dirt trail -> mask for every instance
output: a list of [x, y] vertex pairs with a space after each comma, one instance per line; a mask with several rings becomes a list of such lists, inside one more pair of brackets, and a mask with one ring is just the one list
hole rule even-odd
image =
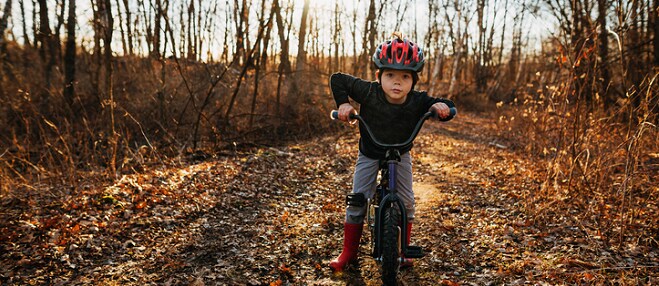
[[[349, 190], [357, 146], [356, 127], [346, 132], [280, 148], [239, 148], [203, 161], [189, 161], [172, 168], [155, 167], [141, 174], [126, 176], [111, 186], [85, 185], [74, 193], [53, 185], [0, 198], [3, 216], [0, 222], [0, 284], [195, 285], [380, 285], [378, 267], [368, 255], [367, 234], [362, 241], [360, 263], [339, 276], [331, 274], [327, 265], [341, 250], [345, 195]], [[450, 123], [428, 122], [416, 142], [413, 155], [417, 210], [412, 242], [432, 252], [400, 275], [402, 285], [540, 285], [573, 284], [603, 281], [607, 266], [590, 262], [603, 257], [612, 261], [609, 270], [627, 260], [643, 265], [659, 265], [656, 251], [627, 258], [590, 244], [577, 229], [569, 225], [532, 225], [524, 215], [524, 191], [538, 188], [540, 181], [535, 176], [541, 167], [515, 152], [512, 144], [500, 140], [491, 130], [496, 121], [468, 114], [462, 114]], [[647, 267], [651, 273], [643, 281], [651, 284], [659, 283], [656, 272]]]

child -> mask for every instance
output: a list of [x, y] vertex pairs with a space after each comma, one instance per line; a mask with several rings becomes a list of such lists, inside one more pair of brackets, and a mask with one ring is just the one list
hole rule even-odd
[[[412, 42], [396, 34], [394, 39], [379, 44], [372, 58], [378, 69], [376, 73], [377, 82], [366, 81], [349, 75], [338, 73], [331, 75], [330, 86], [338, 108], [338, 118], [343, 121], [349, 121], [349, 115], [355, 112], [349, 98], [360, 104], [360, 115], [369, 125], [377, 139], [386, 144], [401, 143], [408, 139], [417, 123], [424, 113], [433, 109], [442, 121], [452, 120], [449, 108], [456, 106], [450, 100], [430, 97], [426, 92], [417, 91], [413, 89], [418, 80], [418, 74], [423, 68], [425, 61], [422, 49]], [[365, 198], [372, 198], [375, 190], [379, 161], [385, 159], [385, 150], [377, 148], [360, 123], [359, 153], [353, 179], [353, 194], [363, 194]], [[339, 257], [330, 263], [332, 271], [341, 272], [348, 263], [356, 261], [366, 210], [366, 203], [361, 207], [351, 205], [347, 206], [344, 227], [344, 244], [342, 252]], [[404, 203], [409, 220], [406, 241], [408, 245], [414, 216], [414, 195], [412, 189], [412, 166], [409, 148], [401, 150], [401, 161], [397, 170], [398, 194]], [[406, 259], [401, 266], [412, 266], [411, 260]]]

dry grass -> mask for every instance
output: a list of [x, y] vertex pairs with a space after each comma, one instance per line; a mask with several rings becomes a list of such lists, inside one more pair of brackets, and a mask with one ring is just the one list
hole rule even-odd
[[[114, 59], [113, 104], [104, 92], [103, 69], [99, 69], [91, 55], [83, 53], [78, 57], [76, 95], [72, 105], [66, 102], [59, 83], [64, 77], [57, 70], [51, 74], [53, 84], [46, 87], [41, 65], [6, 64], [1, 78], [3, 87], [0, 94], [0, 190], [6, 192], [15, 188], [16, 184], [29, 184], [34, 181], [47, 179], [64, 180], [75, 186], [76, 177], [91, 171], [103, 173], [111, 178], [143, 170], [143, 164], [158, 164], [163, 158], [192, 154], [201, 150], [208, 154], [244, 143], [270, 145], [328, 129], [328, 122], [324, 120], [331, 98], [327, 93], [325, 84], [326, 76], [305, 74], [306, 80], [296, 81], [305, 84], [292, 94], [290, 80], [281, 86], [280, 116], [276, 114], [277, 73], [260, 73], [258, 97], [254, 98], [254, 69], [248, 70], [241, 85], [237, 86], [239, 69], [223, 65], [171, 59], [156, 60], [128, 57]], [[19, 62], [39, 59], [35, 52], [15, 49], [6, 57]], [[269, 72], [276, 69], [268, 66]]]
[[[658, 115], [650, 111], [657, 106], [650, 96], [644, 96], [639, 106], [633, 107], [632, 100], [622, 102], [620, 106], [606, 111], [589, 109], [584, 102], [573, 102], [564, 95], [569, 93], [569, 86], [550, 88], [551, 93], [533, 100], [529, 95], [510, 106], [501, 106], [501, 133], [518, 147], [523, 149], [545, 166], [545, 177], [540, 189], [526, 191], [525, 195], [527, 213], [537, 222], [548, 224], [568, 218], [591, 238], [602, 239], [605, 243], [623, 248], [639, 245], [658, 247], [659, 219], [655, 214], [659, 211], [659, 190], [655, 183], [659, 178], [659, 140], [659, 130], [656, 125]], [[648, 84], [638, 94], [650, 93], [655, 87]]]
[[[263, 71], [254, 105], [254, 70], [248, 70], [242, 86], [236, 87], [240, 70], [223, 65], [187, 61], [116, 58], [114, 70], [115, 127], [110, 126], [110, 104], [103, 92], [103, 83], [98, 82], [100, 93], [95, 90], [97, 70], [91, 56], [83, 53], [78, 66], [79, 76], [74, 104], [68, 105], [57, 85], [44, 86], [41, 67], [19, 64], [5, 65], [0, 103], [0, 191], [3, 195], [42, 182], [64, 183], [76, 187], [79, 177], [100, 174], [110, 179], [144, 170], [146, 165], [163, 164], [163, 159], [200, 153], [205, 156], [224, 148], [236, 148], [245, 143], [271, 145], [310, 134], [317, 134], [329, 128], [325, 113], [334, 106], [326, 84], [326, 76], [319, 74], [297, 74], [282, 85], [279, 106], [276, 95], [278, 75]], [[549, 223], [557, 216], [568, 217], [592, 237], [599, 237], [608, 243], [622, 246], [628, 243], [657, 246], [657, 219], [659, 192], [656, 186], [659, 155], [657, 120], [657, 76], [648, 76], [640, 87], [630, 92], [629, 99], [620, 101], [616, 107], [605, 109], [597, 99], [591, 102], [573, 94], [571, 75], [540, 60], [527, 68], [550, 71], [549, 81], [531, 74], [517, 85], [522, 87], [512, 93], [515, 99], [512, 103], [499, 106], [499, 135], [508, 139], [512, 148], [523, 149], [546, 169], [542, 188], [528, 190], [523, 194], [528, 214], [537, 222]], [[459, 99], [463, 104], [489, 114], [493, 106], [484, 103], [484, 95], [470, 95], [467, 90]], [[8, 55], [11, 59], [35, 60], [39, 57], [29, 50]], [[117, 132], [117, 159], [113, 160], [113, 129]], [[108, 172], [113, 162], [118, 167], [115, 174]], [[61, 74], [54, 72], [53, 82], [61, 81]], [[293, 81], [306, 85], [292, 88]], [[233, 101], [231, 113], [227, 112]]]

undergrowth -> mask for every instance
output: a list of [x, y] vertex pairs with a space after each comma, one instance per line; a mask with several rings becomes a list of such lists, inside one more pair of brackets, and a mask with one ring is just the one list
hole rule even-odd
[[[499, 131], [515, 148], [522, 149], [543, 168], [543, 180], [538, 188], [526, 190], [523, 196], [527, 213], [534, 223], [550, 225], [567, 218], [591, 239], [599, 240], [607, 245], [619, 248], [628, 248], [640, 245], [659, 248], [659, 218], [654, 214], [659, 213], [659, 189], [656, 184], [659, 179], [659, 132], [657, 126], [657, 101], [653, 102], [650, 95], [656, 88], [656, 82], [651, 80], [637, 93], [629, 95], [630, 99], [613, 108], [592, 108], [594, 103], [566, 96], [570, 90], [569, 84], [549, 88], [547, 94], [526, 95], [509, 104], [499, 104]], [[641, 96], [640, 105], [632, 104], [634, 96]]]

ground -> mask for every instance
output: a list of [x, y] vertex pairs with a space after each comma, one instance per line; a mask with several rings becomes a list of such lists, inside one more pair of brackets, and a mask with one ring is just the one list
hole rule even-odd
[[[82, 179], [74, 186], [53, 183], [24, 186], [0, 198], [0, 284], [195, 285], [379, 285], [378, 266], [368, 254], [368, 233], [362, 240], [360, 262], [340, 275], [331, 273], [327, 263], [341, 252], [345, 195], [349, 192], [357, 145], [356, 127], [339, 133], [279, 147], [241, 146], [209, 156], [190, 156], [175, 163], [151, 163], [140, 173], [124, 176], [112, 184]], [[428, 122], [413, 149], [417, 206], [412, 242], [431, 252], [425, 257], [417, 260], [414, 267], [401, 271], [401, 285], [494, 285], [659, 284], [659, 250], [642, 246], [614, 247], [598, 238], [584, 233], [579, 225], [567, 220], [560, 224], [538, 221], [529, 216], [526, 195], [540, 188], [543, 165], [498, 137], [493, 126], [497, 120], [473, 114], [462, 114], [450, 123]]]

